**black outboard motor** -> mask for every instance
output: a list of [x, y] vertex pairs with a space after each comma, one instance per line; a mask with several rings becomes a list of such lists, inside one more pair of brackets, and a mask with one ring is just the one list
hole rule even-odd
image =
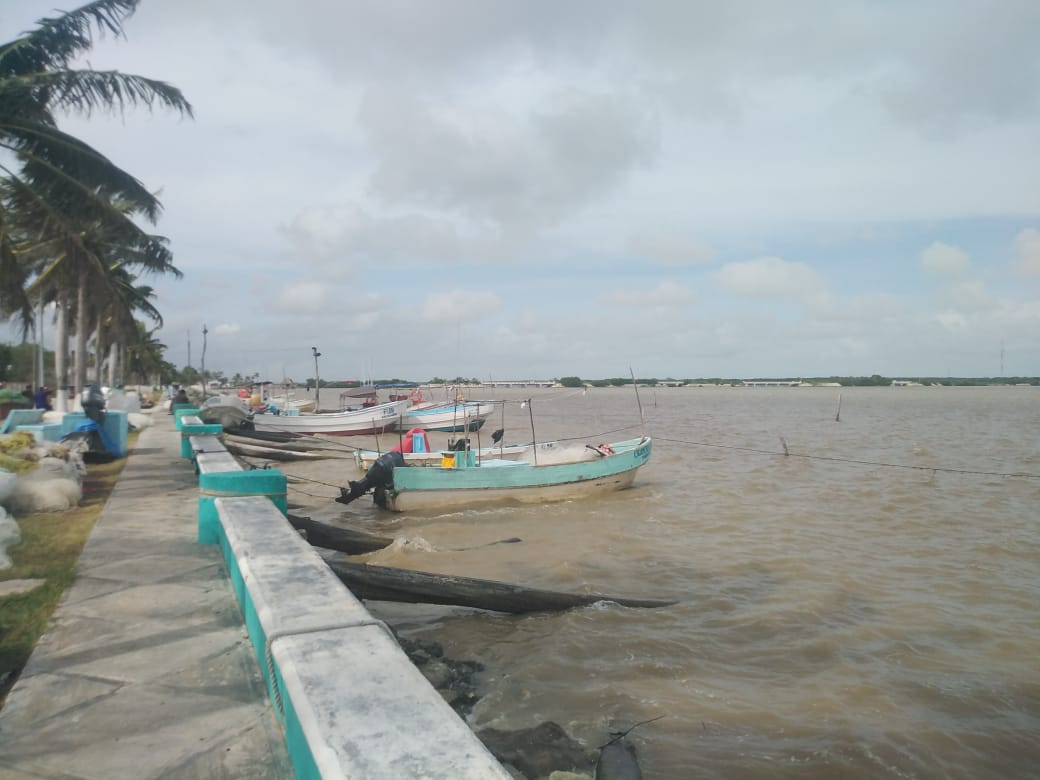
[[81, 392], [81, 406], [87, 418], [101, 425], [105, 420], [104, 410], [106, 403], [105, 397], [100, 388], [97, 384], [92, 384], [83, 388]]
[[83, 387], [80, 396], [80, 403], [87, 420], [61, 438], [61, 442], [66, 443], [82, 442], [85, 446], [83, 453], [83, 460], [89, 462], [108, 462], [114, 459], [115, 447], [104, 430], [106, 399], [99, 386], [95, 384]]
[[349, 481], [349, 489], [341, 487], [341, 495], [334, 499], [337, 503], [348, 504], [366, 494], [372, 488], [387, 488], [392, 486], [394, 467], [405, 466], [403, 453], [392, 451], [379, 456], [360, 481]]

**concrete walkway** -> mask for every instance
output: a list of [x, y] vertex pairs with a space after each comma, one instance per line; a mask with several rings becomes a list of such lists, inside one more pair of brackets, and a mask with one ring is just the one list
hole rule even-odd
[[217, 547], [196, 543], [198, 484], [191, 463], [179, 455], [180, 440], [170, 416], [158, 410], [153, 416], [154, 426], [143, 430], [80, 558], [78, 575], [0, 712], [0, 776], [6, 780], [112, 780], [254, 778], [292, 778], [283, 733], [269, 702], [238, 606]]

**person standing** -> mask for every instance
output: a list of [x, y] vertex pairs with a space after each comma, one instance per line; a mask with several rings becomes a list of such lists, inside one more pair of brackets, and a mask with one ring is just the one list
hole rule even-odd
[[38, 409], [43, 409], [50, 412], [52, 409], [50, 398], [50, 392], [48, 386], [42, 386], [34, 393], [34, 406]]

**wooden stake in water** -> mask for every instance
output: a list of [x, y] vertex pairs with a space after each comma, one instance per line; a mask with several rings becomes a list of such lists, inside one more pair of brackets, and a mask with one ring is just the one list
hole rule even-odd
[[645, 421], [638, 391], [638, 384], [636, 381], [633, 370], [630, 365], [630, 374], [632, 378], [638, 407], [640, 416], [641, 425], [645, 425]]
[[533, 412], [531, 399], [529, 398], [526, 403], [528, 408], [532, 434], [532, 446], [533, 462], [536, 467], [537, 465], [537, 438], [535, 433], [535, 429], [533, 417]]
[[789, 456], [789, 452], [787, 443], [783, 436], [779, 437], [783, 448], [785, 456]]
[[835, 421], [840, 421], [840, 417], [841, 405], [842, 395], [843, 394], [839, 393]]

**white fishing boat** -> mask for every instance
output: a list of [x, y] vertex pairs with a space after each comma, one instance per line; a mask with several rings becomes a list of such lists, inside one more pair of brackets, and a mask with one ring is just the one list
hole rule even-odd
[[489, 401], [460, 401], [434, 402], [420, 402], [407, 408], [403, 417], [401, 428], [408, 429], [417, 427], [432, 432], [474, 432], [480, 429], [495, 410], [495, 405]]
[[441, 468], [414, 468], [406, 465], [402, 453], [392, 452], [380, 457], [362, 480], [352, 481], [335, 501], [346, 504], [373, 490], [376, 504], [391, 511], [449, 511], [498, 502], [538, 503], [579, 498], [630, 487], [639, 468], [649, 461], [652, 449], [651, 437], [644, 437], [598, 445], [575, 443], [559, 444], [548, 454], [532, 449], [530, 460], [511, 460], [487, 458], [478, 461], [474, 451], [442, 452]]
[[407, 399], [342, 411], [287, 414], [276, 414], [259, 411], [253, 415], [252, 421], [256, 430], [269, 432], [274, 431], [304, 434], [351, 435], [377, 434], [395, 430], [405, 409], [411, 404]]

